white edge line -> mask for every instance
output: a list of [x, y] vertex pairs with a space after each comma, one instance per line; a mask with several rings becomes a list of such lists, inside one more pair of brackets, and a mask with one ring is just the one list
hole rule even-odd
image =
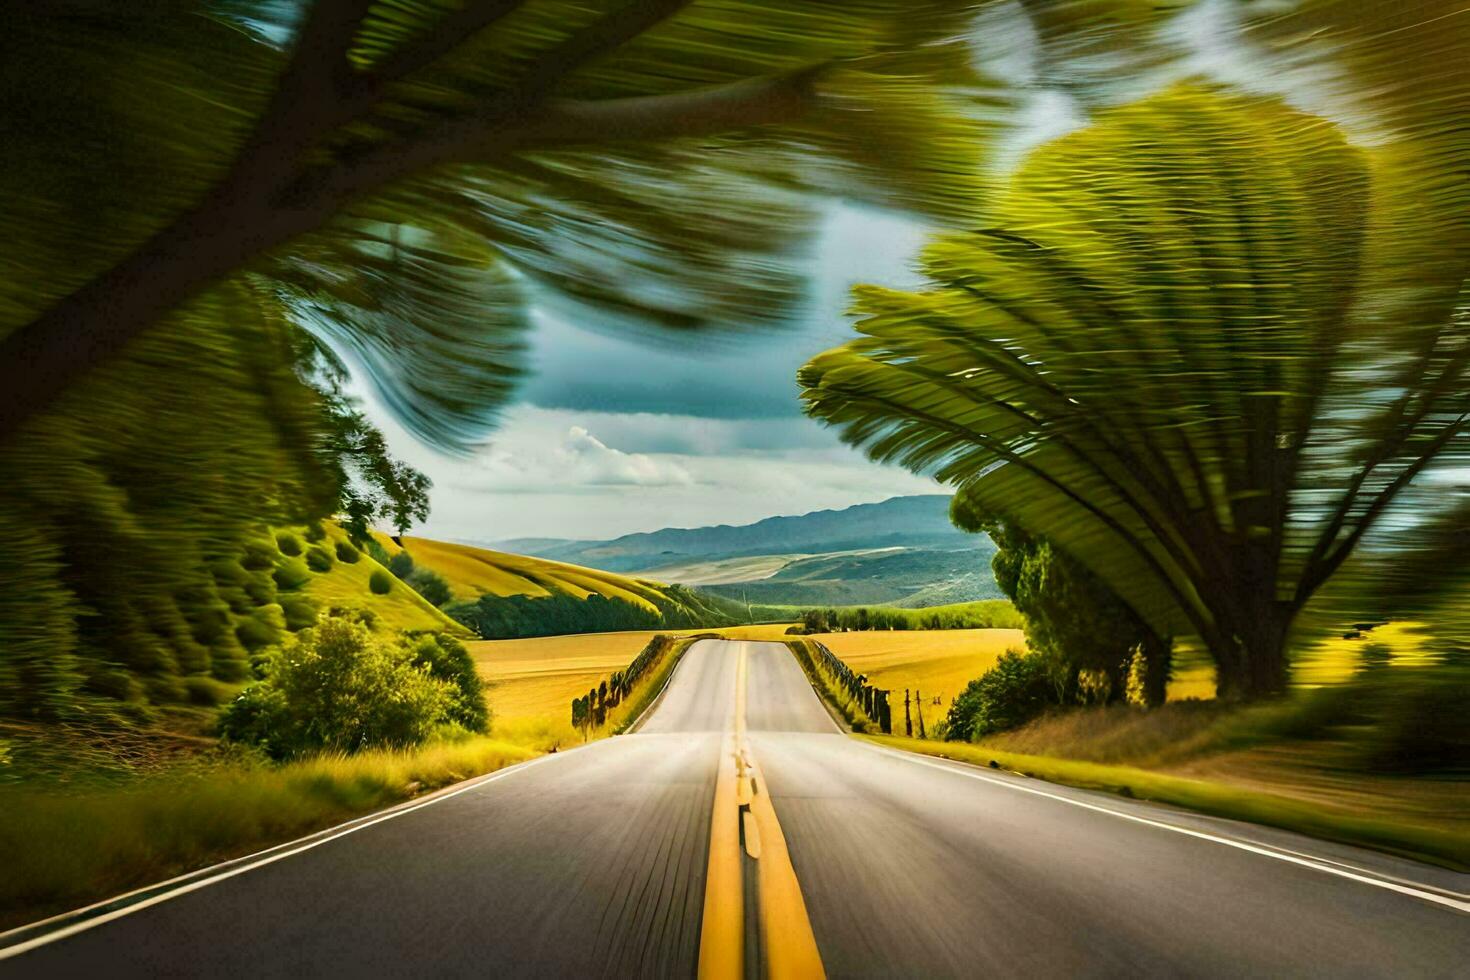
[[[191, 881], [106, 913], [74, 923], [25, 941], [0, 948], [0, 962], [13, 957], [250, 871], [302, 853], [361, 830], [477, 789], [505, 777], [521, 772], [564, 753], [548, 753], [485, 775], [466, 785], [439, 792], [429, 798], [398, 805], [374, 817], [358, 818], [334, 833], [330, 828], [219, 865], [235, 865], [221, 872]], [[88, 910], [126, 899], [129, 895], [168, 885], [166, 881], [160, 884], [144, 887], [52, 918], [64, 918], [84, 913]], [[14, 931], [34, 928], [48, 920], [21, 926]], [[196, 870], [171, 880], [177, 880], [201, 874]]]
[[1314, 859], [1281, 852], [1254, 844], [1124, 812], [980, 773], [936, 762], [917, 754], [900, 751], [858, 740], [862, 744], [876, 751], [919, 765], [982, 781], [1017, 791], [1045, 797], [1071, 805], [1107, 814], [1122, 819], [1209, 841], [1413, 897], [1465, 913], [1470, 913], [1470, 902], [1365, 874], [1361, 874]]

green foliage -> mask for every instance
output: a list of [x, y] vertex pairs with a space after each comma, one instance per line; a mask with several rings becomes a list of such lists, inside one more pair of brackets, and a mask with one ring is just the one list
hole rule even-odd
[[333, 564], [332, 554], [319, 545], [309, 549], [306, 554], [306, 565], [312, 572], [324, 573], [330, 570]]
[[[1026, 618], [1027, 645], [1046, 656], [1059, 702], [1066, 703], [1090, 699], [1094, 687], [1104, 703], [1122, 702], [1127, 695], [1136, 654], [1141, 666], [1137, 682], [1138, 700], [1151, 705], [1163, 703], [1168, 675], [1168, 643], [1156, 635], [1101, 578], [1041, 537], [1030, 533], [1002, 517], [974, 511], [969, 497], [957, 495], [951, 509], [956, 525], [976, 533], [987, 533], [999, 548], [991, 561], [997, 583]], [[1164, 662], [1148, 664], [1150, 657]]]
[[[918, 609], [910, 609], [881, 606], [873, 607], [864, 606], [801, 610], [795, 613], [801, 618], [806, 633], [819, 632], [891, 630], [1006, 629], [1024, 628], [1025, 622], [1011, 603], [1003, 598]], [[783, 611], [772, 610], [771, 619], [784, 618]]]
[[317, 609], [314, 603], [303, 597], [283, 597], [280, 604], [283, 611], [286, 628], [292, 632], [297, 632], [313, 625], [317, 618]]
[[446, 719], [468, 731], [483, 733], [489, 729], [490, 716], [485, 697], [484, 686], [473, 659], [464, 645], [452, 637], [439, 633], [405, 637], [404, 642], [413, 664], [427, 669], [430, 676], [453, 685], [454, 690], [451, 704], [445, 712]]
[[444, 611], [486, 639], [529, 637], [624, 630], [701, 628], [733, 625], [744, 620], [731, 606], [695, 590], [679, 586], [669, 586], [664, 589], [665, 599], [654, 600], [657, 611], [616, 598], [608, 598], [596, 593], [583, 598], [558, 592], [546, 597], [482, 595], [477, 601], [453, 603]]
[[406, 580], [412, 575], [415, 567], [412, 557], [405, 551], [399, 551], [390, 558], [386, 564], [389, 571], [399, 579]]
[[[1332, 125], [1269, 100], [1184, 85], [1098, 115], [1092, 125], [1042, 147], [1017, 171], [986, 230], [942, 238], [926, 251], [927, 293], [858, 288], [861, 339], [816, 358], [800, 372], [808, 409], [878, 459], [896, 461], [955, 485], [969, 505], [1046, 537], [1105, 581], [1160, 636], [1198, 636], [1215, 660], [1221, 694], [1246, 698], [1280, 692], [1287, 681], [1286, 645], [1301, 610], [1388, 514], [1438, 507], [1452, 502], [1416, 476], [1461, 465], [1470, 394], [1464, 350], [1470, 319], [1462, 315], [1464, 268], [1413, 224], [1430, 205], [1390, 179], [1369, 185], [1365, 150], [1349, 145]], [[1428, 248], [1423, 265], [1411, 263], [1404, 241]], [[1385, 174], [1406, 177], [1390, 153]]]
[[279, 551], [284, 555], [291, 557], [299, 557], [302, 553], [302, 543], [295, 535], [288, 532], [277, 533], [275, 540]]
[[342, 562], [348, 564], [355, 564], [360, 560], [361, 556], [360, 552], [351, 544], [347, 542], [337, 542], [334, 549], [337, 559]]
[[319, 543], [325, 540], [327, 536], [325, 529], [320, 521], [311, 521], [305, 527], [304, 536], [307, 541], [313, 543]]
[[252, 653], [278, 643], [281, 638], [281, 628], [284, 624], [284, 611], [281, 612], [282, 622], [277, 624], [267, 610], [279, 607], [264, 607], [251, 615], [240, 618], [235, 626], [235, 635], [241, 645]]
[[289, 558], [281, 561], [277, 566], [272, 576], [277, 587], [283, 591], [295, 591], [307, 584], [311, 578], [311, 574], [305, 562], [295, 558]]
[[436, 607], [441, 607], [447, 604], [452, 598], [451, 590], [446, 580], [439, 574], [428, 568], [417, 568], [410, 573], [405, 581], [426, 600]]
[[1054, 699], [1045, 661], [1040, 655], [1009, 650], [1000, 656], [993, 667], [968, 684], [952, 705], [946, 719], [945, 738], [951, 741], [973, 741], [983, 736], [1017, 727], [1041, 714]]
[[378, 595], [387, 595], [393, 587], [393, 576], [381, 569], [374, 569], [369, 578], [369, 588], [372, 593]]
[[361, 623], [330, 617], [302, 633], [288, 649], [271, 657], [263, 680], [247, 688], [221, 716], [220, 732], [229, 739], [257, 745], [275, 759], [293, 758], [324, 750], [351, 753], [370, 748], [401, 748], [421, 743], [463, 707], [461, 687], [435, 676], [430, 666], [417, 661], [417, 650], [380, 641]]

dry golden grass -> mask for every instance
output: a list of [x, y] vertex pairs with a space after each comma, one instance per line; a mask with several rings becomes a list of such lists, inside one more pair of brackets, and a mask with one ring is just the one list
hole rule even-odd
[[890, 701], [896, 728], [902, 725], [903, 690], [918, 690], [924, 697], [923, 711], [926, 727], [945, 717], [951, 701], [975, 678], [983, 674], [1006, 649], [1025, 649], [1024, 632], [1016, 629], [978, 629], [970, 630], [848, 632], [813, 636], [849, 665], [854, 671], [867, 674], [872, 685], [895, 692]]

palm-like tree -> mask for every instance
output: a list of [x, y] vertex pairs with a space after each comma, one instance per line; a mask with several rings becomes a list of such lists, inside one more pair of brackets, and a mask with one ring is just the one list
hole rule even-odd
[[978, 511], [998, 514], [1047, 537], [1105, 578], [1162, 635], [1195, 635], [1214, 656], [1222, 695], [1250, 697], [1277, 692], [1287, 683], [1287, 638], [1301, 611], [1368, 535], [1404, 503], [1430, 467], [1462, 464], [1469, 402], [1470, 321], [1455, 312], [1460, 290], [1451, 261], [1426, 250], [1418, 281], [1389, 283], [1421, 203], [1397, 181], [1419, 170], [1384, 163], [1370, 185], [1368, 159], [1327, 122], [1269, 101], [1184, 85], [1101, 116], [1093, 126], [1043, 147], [1016, 175], [990, 229], [941, 239], [923, 259], [933, 289], [918, 294], [858, 287], [859, 340], [815, 358], [800, 373], [808, 410], [876, 457], [938, 474]]

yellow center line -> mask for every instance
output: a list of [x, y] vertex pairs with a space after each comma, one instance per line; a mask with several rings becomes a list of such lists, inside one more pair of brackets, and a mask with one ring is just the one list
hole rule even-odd
[[740, 832], [743, 820], [745, 853], [757, 862], [759, 923], [768, 976], [777, 980], [825, 977], [824, 970], [800, 887], [777, 816], [762, 775], [747, 742], [745, 725], [748, 664], [747, 647], [742, 643], [737, 661], [733, 733], [723, 740], [714, 801], [699, 963], [700, 978], [731, 978], [744, 976], [744, 883], [740, 861]]

